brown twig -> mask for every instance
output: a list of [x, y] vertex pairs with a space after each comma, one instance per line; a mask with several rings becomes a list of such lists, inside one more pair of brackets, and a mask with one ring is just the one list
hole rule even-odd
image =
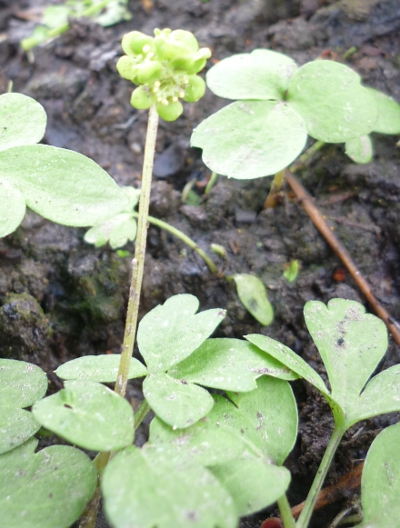
[[285, 177], [297, 198], [317, 228], [346, 267], [356, 283], [366, 298], [373, 310], [384, 322], [397, 345], [400, 346], [400, 330], [389, 314], [378, 301], [374, 296], [369, 285], [353, 261], [349, 253], [334, 235], [316, 206], [314, 204], [310, 196], [295, 176], [289, 170], [285, 170]]

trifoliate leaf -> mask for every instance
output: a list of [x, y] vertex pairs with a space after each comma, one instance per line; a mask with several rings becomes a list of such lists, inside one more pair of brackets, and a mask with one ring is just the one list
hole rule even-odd
[[0, 238], [8, 235], [16, 230], [24, 218], [26, 209], [25, 200], [21, 193], [9, 183], [6, 181], [0, 182]]
[[345, 146], [345, 151], [348, 156], [354, 161], [361, 164], [365, 163], [369, 163], [372, 159], [373, 153], [373, 148], [371, 139], [369, 135], [366, 135], [346, 141]]
[[385, 134], [400, 134], [400, 105], [393, 99], [380, 91], [370, 88], [368, 88], [369, 93], [372, 94], [377, 105], [378, 115], [378, 119], [374, 126], [373, 131]]
[[30, 363], [9, 359], [0, 359], [0, 403], [6, 407], [13, 407], [24, 408], [30, 406], [45, 395], [48, 384], [47, 378], [45, 372], [39, 367]]

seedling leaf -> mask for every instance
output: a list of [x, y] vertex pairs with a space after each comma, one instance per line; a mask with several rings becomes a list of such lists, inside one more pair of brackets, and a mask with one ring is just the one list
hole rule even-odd
[[220, 110], [202, 122], [194, 131], [191, 138], [191, 145], [203, 149], [203, 160], [208, 167], [219, 174], [240, 179], [249, 179], [265, 176], [272, 175], [290, 165], [302, 151], [306, 143], [307, 135], [302, 117], [294, 110], [282, 102], [268, 101], [237, 101]]
[[143, 385], [143, 392], [146, 399], [153, 410], [161, 419], [174, 428], [184, 428], [193, 424], [205, 416], [211, 409], [213, 405], [213, 399], [206, 390], [192, 383], [188, 383], [184, 380], [178, 380], [163, 373], [151, 374], [145, 378]]
[[0, 238], [6, 236], [16, 230], [24, 218], [26, 208], [25, 204], [25, 200], [21, 193], [10, 185], [7, 181], [0, 182]]
[[374, 126], [373, 131], [386, 134], [400, 134], [400, 105], [393, 99], [380, 91], [370, 88], [367, 89], [373, 96], [377, 105], [378, 115], [378, 119]]
[[215, 329], [225, 316], [225, 310], [213, 309], [196, 314], [200, 303], [195, 296], [184, 294], [174, 296], [167, 300], [164, 305], [160, 305], [144, 316], [138, 327], [137, 339], [140, 352], [144, 358], [149, 371], [153, 373], [164, 372], [187, 357], [206, 340]]
[[377, 106], [374, 97], [369, 90], [360, 84], [361, 79], [358, 74], [346, 66], [332, 61], [321, 60], [307, 63], [296, 71], [290, 81], [288, 91], [287, 102], [305, 121], [307, 130], [310, 136], [323, 142], [338, 143], [368, 134], [375, 128], [378, 118]]
[[0, 167], [1, 181], [7, 181], [19, 190], [24, 197], [28, 206], [36, 212], [48, 219], [65, 225], [78, 226], [94, 225], [114, 216], [126, 207], [128, 200], [125, 193], [101, 167], [87, 157], [72, 151], [45, 145], [29, 145], [10, 148], [0, 153]]
[[355, 162], [361, 164], [368, 163], [372, 160], [373, 152], [373, 148], [371, 139], [369, 135], [363, 136], [346, 141], [345, 146], [345, 151], [348, 156]]
[[239, 298], [246, 308], [256, 320], [265, 326], [268, 326], [273, 321], [274, 315], [273, 308], [267, 297], [266, 289], [262, 281], [253, 275], [245, 274], [236, 274], [232, 276], [235, 281]]
[[48, 384], [47, 378], [45, 372], [39, 367], [30, 363], [9, 359], [0, 359], [0, 401], [2, 406], [7, 407], [24, 408], [30, 406], [45, 395]]
[[[67, 380], [75, 380], [84, 379], [97, 382], [116, 382], [118, 373], [120, 359], [120, 355], [116, 354], [107, 355], [89, 356], [80, 357], [70, 361], [60, 366], [55, 372], [60, 378]], [[145, 366], [135, 358], [131, 358], [129, 374], [127, 379], [131, 379], [146, 376], [148, 371]]]
[[238, 516], [250, 515], [274, 503], [285, 493], [289, 486], [290, 480], [290, 473], [286, 468], [274, 466], [266, 461], [258, 458], [247, 455], [237, 460], [230, 461], [222, 465], [218, 465], [211, 468], [212, 472], [230, 493], [234, 500]]
[[43, 138], [45, 131], [47, 118], [43, 107], [33, 99], [22, 94], [16, 93], [7, 93], [0, 96], [0, 152], [11, 147], [34, 144], [38, 143]]
[[222, 60], [211, 68], [207, 75], [207, 86], [217, 95], [228, 99], [247, 100], [253, 99], [262, 100], [282, 100], [289, 83], [290, 78], [297, 67], [296, 63], [287, 56], [267, 49], [258, 49], [249, 54], [238, 54]]
[[242, 392], [254, 390], [257, 386], [256, 379], [265, 374], [282, 379], [291, 380], [296, 379], [297, 375], [292, 372], [273, 358], [267, 356], [255, 346], [243, 340], [223, 338], [207, 339], [191, 356], [174, 367], [168, 373], [173, 377], [204, 386], [218, 389]]
[[357, 302], [340, 299], [332, 299], [327, 306], [317, 301], [310, 301], [305, 306], [304, 311], [307, 327], [315, 343], [322, 358], [327, 371], [331, 387], [332, 397], [346, 413], [354, 413], [357, 407], [360, 394], [372, 373], [381, 359], [387, 348], [387, 333], [385, 325], [382, 320], [370, 314], [365, 314], [365, 308]]
[[369, 450], [366, 458], [363, 470], [361, 488], [361, 496], [363, 515], [363, 520], [356, 528], [385, 528], [398, 525], [399, 515], [400, 477], [400, 459], [399, 455], [400, 437], [400, 424], [396, 424], [385, 429], [376, 437]]
[[157, 447], [146, 446], [143, 450], [130, 446], [113, 458], [106, 468], [102, 480], [102, 486], [106, 515], [115, 528], [128, 528], [134, 526], [148, 528], [167, 526], [182, 528], [194, 525], [200, 528], [233, 528], [237, 526], [237, 520], [234, 503], [227, 491], [209, 471], [197, 464], [179, 456], [172, 456], [167, 447], [164, 451]]
[[94, 492], [97, 480], [96, 470], [89, 457], [79, 450], [68, 446], [50, 446], [34, 454], [37, 443], [36, 439], [32, 439], [21, 446], [0, 456], [0, 516], [2, 524], [8, 528], [30, 528], [34, 527], [47, 528], [68, 528], [78, 519]]
[[39, 430], [40, 425], [34, 418], [31, 412], [21, 409], [13, 407], [5, 407], [2, 403], [1, 408], [0, 441], [0, 454], [4, 453], [13, 449], [25, 442]]
[[109, 241], [112, 249], [117, 249], [123, 247], [129, 240], [132, 241], [136, 238], [136, 221], [130, 213], [121, 213], [100, 224], [93, 227], [85, 233], [84, 240], [88, 243], [95, 244], [95, 247], [100, 247], [104, 245]]
[[300, 356], [284, 345], [266, 336], [255, 334], [251, 334], [244, 337], [249, 341], [293, 371], [300, 377], [306, 379], [309, 383], [313, 385], [323, 394], [328, 398], [330, 398], [329, 392], [324, 382], [317, 372], [304, 361]]
[[86, 449], [98, 451], [111, 451], [120, 449], [132, 443], [134, 436], [134, 422], [133, 411], [129, 403], [115, 392], [98, 383], [89, 381], [67, 381], [63, 390], [36, 403], [32, 409], [35, 418], [46, 428], [73, 443]]

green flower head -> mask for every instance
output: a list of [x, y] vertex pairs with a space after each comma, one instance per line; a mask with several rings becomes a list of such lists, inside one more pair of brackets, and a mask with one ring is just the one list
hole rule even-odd
[[189, 102], [196, 102], [204, 95], [206, 86], [204, 80], [196, 74], [205, 67], [207, 59], [211, 57], [211, 52], [209, 48], [199, 48], [198, 42], [191, 32], [182, 30], [154, 29], [154, 38], [137, 31], [133, 31], [125, 35], [122, 40], [122, 48], [126, 55], [122, 56], [118, 61], [117, 66], [118, 71], [122, 77], [129, 80], [139, 86], [132, 92], [131, 105], [139, 109], [147, 109], [154, 104], [160, 117], [167, 121], [174, 121], [183, 113], [183, 107], [179, 99]]

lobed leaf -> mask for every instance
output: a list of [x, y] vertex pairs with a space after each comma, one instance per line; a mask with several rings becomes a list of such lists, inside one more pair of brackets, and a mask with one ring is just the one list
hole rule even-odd
[[400, 473], [400, 459], [399, 455], [400, 437], [400, 424], [396, 424], [385, 429], [375, 438], [368, 452], [363, 469], [361, 488], [361, 498], [363, 514], [363, 520], [356, 528], [385, 528], [397, 525], [399, 517]]
[[24, 408], [30, 406], [45, 395], [48, 384], [47, 377], [44, 371], [39, 367], [30, 363], [9, 359], [0, 359], [0, 401], [1, 407], [7, 407]]
[[365, 308], [359, 303], [342, 299], [331, 299], [327, 305], [317, 301], [310, 301], [305, 305], [304, 312], [307, 327], [321, 356], [327, 371], [331, 387], [331, 396], [341, 407], [345, 412], [354, 414], [359, 403], [358, 401], [360, 394], [371, 375], [387, 349], [387, 333], [385, 325], [382, 320], [370, 314], [365, 314]]
[[8, 93], [0, 95], [0, 152], [11, 147], [34, 144], [38, 143], [43, 138], [45, 131], [47, 118], [44, 108], [32, 98], [22, 94], [16, 93]]
[[68, 446], [50, 446], [34, 454], [37, 444], [36, 440], [32, 439], [21, 446], [0, 456], [0, 516], [2, 525], [8, 528], [30, 528], [34, 527], [47, 528], [68, 528], [78, 519], [94, 492], [97, 481], [97, 475], [95, 467], [87, 455], [79, 450]]
[[394, 99], [379, 91], [371, 88], [367, 88], [369, 92], [374, 98], [377, 107], [378, 115], [378, 119], [374, 126], [373, 131], [386, 134], [400, 134], [400, 106]]
[[85, 233], [84, 238], [85, 242], [96, 245], [94, 247], [100, 247], [109, 242], [112, 249], [117, 249], [123, 247], [129, 240], [132, 241], [136, 238], [136, 221], [130, 213], [119, 213], [119, 214], [108, 220], [91, 228]]
[[197, 298], [188, 294], [172, 296], [163, 305], [159, 305], [144, 316], [138, 327], [137, 340], [140, 352], [144, 358], [149, 371], [153, 373], [164, 372], [187, 357], [205, 341], [220, 323], [225, 315], [225, 311], [220, 309], [212, 309], [196, 314], [200, 303]]
[[[83, 379], [98, 382], [116, 382], [119, 368], [120, 358], [119, 354], [104, 355], [92, 356], [90, 355], [77, 358], [66, 363], [60, 366], [55, 372], [60, 378], [67, 380], [78, 380]], [[131, 358], [128, 379], [131, 379], [146, 376], [148, 372], [145, 366], [135, 358]]]
[[265, 49], [258, 49], [249, 54], [237, 54], [222, 60], [212, 67], [207, 74], [207, 85], [218, 96], [230, 99], [245, 100], [282, 100], [291, 77], [297, 67], [296, 63], [286, 55]]
[[27, 205], [33, 210], [48, 219], [65, 225], [76, 226], [83, 226], [94, 225], [114, 216], [127, 206], [128, 200], [125, 193], [101, 167], [87, 157], [72, 151], [45, 145], [29, 145], [10, 148], [0, 153], [0, 180], [8, 182], [24, 196]]
[[374, 129], [378, 120], [378, 111], [374, 97], [369, 90], [361, 85], [361, 79], [359, 75], [345, 65], [333, 61], [321, 60], [307, 63], [296, 71], [290, 81], [288, 90], [287, 103], [304, 119], [308, 134], [319, 141], [334, 143], [345, 142], [354, 138], [366, 135]]
[[143, 385], [143, 394], [152, 409], [161, 419], [174, 428], [185, 428], [193, 424], [205, 416], [211, 409], [213, 405], [213, 401], [211, 396], [206, 390], [194, 384], [175, 379], [163, 373], [151, 374], [145, 378]]
[[7, 181], [0, 182], [0, 238], [6, 236], [16, 230], [22, 221], [24, 217], [26, 209], [25, 200], [21, 193], [10, 185]]
[[86, 449], [98, 451], [112, 451], [121, 449], [133, 442], [134, 434], [134, 417], [132, 408], [126, 400], [113, 391], [98, 383], [90, 381], [67, 381], [63, 390], [36, 403], [32, 409], [35, 419], [48, 429], [71, 442]]
[[207, 340], [189, 357], [168, 371], [169, 375], [175, 378], [217, 389], [244, 392], [253, 390], [257, 387], [256, 379], [265, 374], [282, 379], [290, 380], [297, 379], [297, 375], [288, 369], [281, 363], [263, 353], [260, 349], [246, 341], [236, 339], [220, 338]]
[[263, 325], [267, 326], [272, 323], [274, 316], [273, 308], [267, 297], [267, 294], [265, 286], [259, 278], [255, 276], [247, 274], [236, 274], [232, 276], [235, 281], [239, 298], [245, 307], [255, 319]]
[[132, 446], [123, 450], [112, 459], [105, 469], [102, 480], [102, 488], [106, 515], [114, 528], [129, 528], [133, 526], [148, 528], [167, 526], [182, 528], [193, 526], [200, 528], [233, 528], [237, 526], [237, 518], [232, 498], [221, 484], [207, 469], [187, 459], [172, 455], [168, 448], [145, 446], [142, 450]]
[[348, 156], [355, 162], [361, 164], [368, 163], [372, 160], [373, 154], [373, 148], [371, 138], [369, 135], [354, 138], [345, 142], [345, 151]]
[[223, 108], [202, 122], [194, 131], [191, 138], [191, 145], [203, 149], [203, 161], [212, 170], [219, 174], [240, 179], [250, 179], [274, 174], [288, 166], [294, 161], [304, 148], [307, 138], [307, 134], [303, 120], [297, 112], [282, 102], [268, 101], [238, 101]]

